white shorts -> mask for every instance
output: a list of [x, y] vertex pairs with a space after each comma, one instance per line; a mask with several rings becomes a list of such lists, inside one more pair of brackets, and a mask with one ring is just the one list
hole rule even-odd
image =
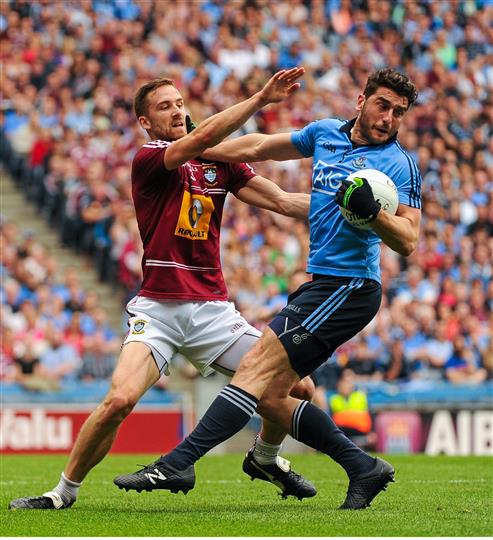
[[191, 362], [204, 377], [215, 371], [210, 365], [248, 331], [259, 337], [262, 334], [248, 323], [235, 308], [234, 304], [226, 301], [182, 302], [157, 300], [136, 295], [127, 305], [127, 310], [130, 315], [128, 323], [130, 328], [123, 344], [131, 342], [142, 342], [150, 347], [160, 372], [169, 375], [169, 365], [175, 356], [181, 355]]

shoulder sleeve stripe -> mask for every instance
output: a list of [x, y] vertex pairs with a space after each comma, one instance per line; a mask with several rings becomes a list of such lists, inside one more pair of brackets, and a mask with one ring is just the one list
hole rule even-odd
[[421, 206], [421, 181], [422, 183], [421, 177], [421, 173], [419, 172], [418, 165], [414, 160], [415, 159], [411, 159], [411, 163], [412, 163], [416, 172], [416, 191], [418, 199], [418, 205]]
[[416, 162], [411, 157], [411, 162], [415, 170], [416, 178], [416, 190], [417, 202], [419, 208], [421, 205], [421, 185], [422, 181], [421, 179], [421, 175], [417, 166]]
[[411, 179], [410, 202], [410, 206], [417, 208], [420, 208], [420, 197], [419, 174], [415, 164], [413, 164], [413, 161], [404, 149], [400, 145], [396, 140], [396, 147], [402, 152], [406, 159], [409, 167]]

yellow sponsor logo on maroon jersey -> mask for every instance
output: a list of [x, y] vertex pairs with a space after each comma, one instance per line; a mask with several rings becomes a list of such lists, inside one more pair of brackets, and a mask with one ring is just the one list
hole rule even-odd
[[175, 235], [195, 240], [207, 240], [208, 236], [210, 222], [212, 214], [215, 208], [212, 199], [208, 196], [195, 194], [191, 196], [190, 192], [184, 191], [180, 212], [175, 230]]

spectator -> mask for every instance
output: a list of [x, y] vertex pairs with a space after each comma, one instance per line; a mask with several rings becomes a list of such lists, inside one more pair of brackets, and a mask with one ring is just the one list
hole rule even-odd
[[445, 364], [445, 374], [447, 379], [453, 383], [458, 384], [477, 384], [483, 382], [487, 377], [487, 370], [479, 364], [478, 360], [473, 347], [467, 344], [463, 336], [459, 335], [453, 340], [453, 352]]
[[368, 381], [372, 379], [378, 379], [379, 375], [377, 367], [377, 353], [369, 347], [368, 341], [360, 334], [351, 340], [353, 349], [348, 352], [348, 360], [344, 367], [351, 371], [353, 378], [358, 381]]
[[14, 380], [24, 388], [31, 391], [55, 391], [60, 389], [58, 382], [44, 373], [40, 363], [40, 356], [44, 348], [40, 343], [36, 343], [29, 336], [24, 340], [15, 342], [14, 347], [14, 353], [16, 370], [16, 374]]
[[80, 367], [80, 358], [75, 349], [64, 341], [64, 336], [63, 331], [51, 324], [47, 326], [46, 335], [48, 346], [40, 356], [39, 361], [39, 371], [41, 375], [56, 382], [74, 380]]
[[390, 349], [388, 352], [387, 357], [384, 361], [380, 362], [378, 368], [380, 373], [382, 373], [383, 380], [388, 382], [405, 381], [410, 379], [413, 369], [413, 364], [405, 355], [402, 341], [397, 339], [391, 342]]
[[[45, 251], [32, 232], [20, 236], [18, 230], [7, 222], [2, 225], [2, 267], [9, 277], [1, 283], [1, 311], [0, 330], [2, 338], [0, 352], [0, 377], [3, 382], [16, 382], [31, 390], [56, 390], [65, 381], [77, 376], [84, 339], [83, 327], [89, 332], [103, 336], [105, 353], [114, 358], [121, 342], [115, 332], [109, 328], [105, 311], [99, 307], [97, 295], [90, 293], [86, 294], [80, 287], [77, 270], [73, 267], [66, 269], [64, 283], [53, 282], [50, 258], [45, 255]], [[33, 289], [21, 284], [30, 280], [30, 276], [35, 276], [32, 285]]]
[[99, 331], [90, 336], [87, 336], [84, 340], [82, 358], [82, 363], [79, 375], [81, 379], [86, 381], [102, 379], [106, 379], [110, 377], [116, 364], [116, 356], [115, 352], [104, 336], [103, 332]]
[[83, 352], [84, 344], [84, 335], [81, 329], [81, 315], [79, 311], [74, 311], [71, 317], [70, 322], [64, 331], [64, 342], [72, 347], [76, 351], [77, 356], [81, 357]]
[[17, 380], [22, 382], [25, 376], [33, 375], [39, 372], [39, 349], [36, 348], [31, 339], [27, 339], [23, 342], [16, 342], [13, 347], [15, 361], [18, 371], [18, 375]]
[[372, 420], [369, 411], [367, 398], [364, 392], [355, 388], [355, 377], [351, 370], [347, 369], [343, 371], [337, 385], [337, 392], [331, 396], [329, 404], [331, 416], [338, 427], [360, 447], [369, 448], [373, 448], [376, 442], [376, 434], [372, 432]]
[[14, 346], [13, 331], [5, 326], [0, 326], [0, 383], [6, 383], [15, 381], [18, 373], [14, 353]]
[[426, 364], [426, 378], [433, 380], [443, 379], [444, 375], [444, 368], [453, 351], [453, 345], [447, 337], [447, 326], [445, 321], [439, 321], [436, 326], [435, 333], [427, 337], [422, 349], [422, 359]]

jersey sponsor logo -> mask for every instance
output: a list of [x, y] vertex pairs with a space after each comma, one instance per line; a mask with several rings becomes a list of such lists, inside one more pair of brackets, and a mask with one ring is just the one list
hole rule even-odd
[[207, 233], [203, 231], [194, 231], [190, 229], [186, 229], [179, 226], [175, 232], [175, 234], [178, 236], [186, 237], [194, 240], [198, 239], [199, 240], [206, 240], [207, 238]]
[[302, 307], [291, 304], [288, 304], [285, 308], [293, 311], [297, 313], [299, 313], [301, 312], [301, 308]]
[[189, 221], [192, 226], [192, 228], [196, 228], [201, 216], [204, 212], [204, 209], [200, 199], [194, 198], [196, 199], [192, 199], [192, 205], [189, 211]]
[[351, 162], [353, 166], [359, 169], [367, 168], [366, 167], [366, 157], [362, 156], [359, 157], [354, 159]]
[[148, 322], [144, 320], [137, 320], [132, 323], [131, 335], [132, 334], [134, 335], [139, 334], [143, 334], [145, 330], [145, 326]]
[[193, 197], [189, 191], [184, 191], [182, 202], [177, 224], [175, 230], [175, 235], [194, 240], [207, 240], [212, 214], [215, 208], [211, 196], [193, 193]]
[[333, 165], [327, 163], [322, 160], [318, 160], [316, 164], [313, 167], [313, 173], [312, 177], [313, 181], [313, 188], [319, 188], [319, 190], [335, 195], [341, 184], [342, 179], [345, 177], [341, 172], [334, 170]]
[[204, 177], [207, 183], [212, 186], [217, 184], [217, 169], [215, 165], [202, 165]]

